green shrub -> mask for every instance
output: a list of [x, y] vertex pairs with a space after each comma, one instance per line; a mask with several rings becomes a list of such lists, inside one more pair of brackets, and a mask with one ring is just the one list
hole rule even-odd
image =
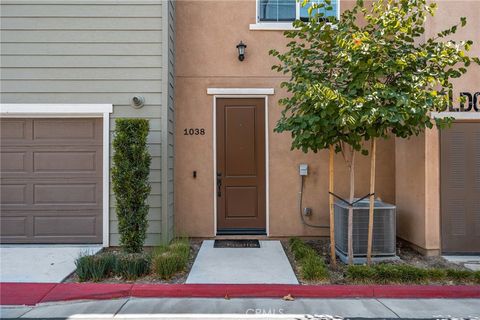
[[179, 238], [172, 241], [172, 243], [168, 246], [160, 246], [155, 249], [152, 256], [152, 270], [159, 278], [164, 279], [169, 279], [176, 273], [184, 270], [188, 263], [190, 255], [190, 244], [187, 238]]
[[166, 251], [159, 254], [154, 255], [152, 259], [152, 267], [154, 272], [159, 278], [164, 279], [169, 279], [176, 273], [182, 270], [185, 266], [184, 262], [185, 262], [184, 258], [180, 255], [170, 251]]
[[357, 282], [368, 282], [374, 280], [375, 274], [376, 274], [375, 269], [365, 265], [349, 265], [346, 270], [347, 278], [352, 281]]
[[306, 280], [323, 280], [329, 277], [328, 271], [325, 265], [324, 261], [320, 256], [316, 255], [308, 255], [300, 261], [301, 271], [302, 278]]
[[115, 270], [116, 274], [127, 280], [134, 280], [148, 273], [150, 269], [150, 257], [145, 254], [126, 254], [118, 257]]
[[473, 274], [473, 278], [475, 283], [480, 284], [480, 271], [474, 271]]
[[77, 258], [75, 262], [76, 268], [76, 274], [81, 282], [92, 280], [90, 281], [99, 281], [109, 276], [114, 270], [116, 263], [116, 256], [110, 253], [104, 254], [91, 255], [81, 254], [79, 258]]
[[290, 240], [290, 248], [294, 256], [295, 260], [299, 261], [308, 256], [313, 255], [317, 255], [317, 254], [314, 249], [301, 240], [297, 238], [293, 238], [291, 239]]
[[480, 272], [476, 273], [468, 270], [446, 269], [441, 269], [437, 268], [427, 269], [420, 268], [408, 265], [388, 264], [378, 264], [373, 266], [357, 265], [348, 266], [346, 272], [347, 278], [351, 281], [357, 282], [392, 283], [426, 283], [429, 281], [439, 281], [448, 280], [458, 282], [476, 282], [480, 283]]
[[466, 270], [450, 269], [446, 269], [447, 278], [450, 280], [458, 282], [466, 282], [473, 281], [474, 279], [474, 275], [472, 271]]
[[113, 144], [114, 151], [112, 173], [112, 183], [116, 201], [116, 211], [118, 219], [118, 227], [120, 235], [120, 244], [127, 253], [142, 252], [148, 226], [147, 215], [149, 207], [145, 202], [150, 193], [151, 189], [148, 179], [150, 169], [151, 157], [147, 148], [147, 137], [149, 130], [149, 122], [145, 119], [117, 119]]
[[296, 261], [300, 268], [300, 272], [303, 279], [308, 280], [323, 280], [328, 278], [329, 276], [328, 270], [322, 257], [318, 255], [316, 251], [312, 247], [308, 245], [303, 241], [297, 238], [290, 238], [289, 243], [290, 249], [292, 252]]
[[429, 278], [434, 281], [440, 281], [444, 280], [447, 276], [447, 272], [443, 269], [436, 268], [432, 268], [427, 270]]

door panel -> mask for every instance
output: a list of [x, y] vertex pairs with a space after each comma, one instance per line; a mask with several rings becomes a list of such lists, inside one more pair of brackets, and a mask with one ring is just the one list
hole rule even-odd
[[266, 219], [265, 188], [266, 184], [265, 177], [265, 114], [264, 99], [217, 99], [216, 117], [217, 135], [217, 221], [218, 233], [239, 233], [251, 231], [265, 233]]
[[480, 184], [480, 123], [455, 123], [452, 127], [441, 131], [441, 213], [442, 235], [442, 251], [446, 253], [480, 253], [480, 204], [479, 200]]

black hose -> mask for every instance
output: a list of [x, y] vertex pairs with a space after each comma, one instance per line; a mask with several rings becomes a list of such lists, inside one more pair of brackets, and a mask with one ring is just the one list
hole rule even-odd
[[303, 213], [302, 215], [303, 197], [304, 181], [304, 177], [302, 174], [301, 179], [301, 186], [299, 202], [299, 211], [301, 219], [304, 225], [314, 228], [318, 228], [329, 229], [330, 227], [331, 226], [321, 225], [315, 225], [311, 224], [306, 221], [305, 220]]

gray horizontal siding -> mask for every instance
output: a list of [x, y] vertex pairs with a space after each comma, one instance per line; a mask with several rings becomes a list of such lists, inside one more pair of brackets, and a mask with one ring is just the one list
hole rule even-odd
[[58, 17], [30, 17], [26, 18], [16, 17], [4, 17], [0, 23], [2, 29], [5, 30], [87, 30], [161, 30], [161, 18], [149, 18], [135, 17], [118, 19], [118, 17], [112, 18], [103, 17], [102, 19], [96, 18], [86, 17], [74, 19]]
[[157, 43], [161, 42], [161, 32], [155, 31], [133, 30], [103, 30], [99, 31], [95, 30], [14, 30], [1, 30], [0, 35], [3, 42], [20, 42], [43, 43], [77, 43], [81, 42], [88, 43], [94, 43], [98, 42], [105, 43], [136, 43], [138, 42]]
[[62, 68], [66, 67], [77, 68], [91, 68], [93, 67], [114, 68], [161, 67], [162, 65], [161, 56], [113, 56], [87, 55], [81, 56], [51, 55], [39, 56], [17, 55], [3, 55], [1, 58], [1, 63], [3, 67], [10, 68], [15, 67], [19, 68], [21, 67], [26, 68], [30, 67], [34, 68], [39, 67], [39, 68], [46, 67], [54, 68], [58, 67]]
[[96, 55], [121, 56], [125, 55], [136, 56], [146, 56], [150, 55], [157, 56], [162, 49], [161, 43], [137, 43], [133, 44], [129, 43], [21, 43], [15, 42], [17, 43], [2, 43], [2, 54], [7, 55], [5, 54], [23, 55], [27, 54], [31, 56], [34, 55], [62, 55], [66, 56], [73, 55], [77, 56], [88, 55]]
[[1, 74], [2, 80], [161, 80], [161, 70], [155, 67], [143, 68], [90, 68], [72, 68], [64, 67], [60, 68], [56, 67], [52, 68], [11, 68], [4, 68]]
[[137, 4], [98, 4], [94, 3], [76, 4], [68, 4], [69, 0], [65, 0], [64, 4], [34, 4], [30, 3], [22, 4], [14, 4], [12, 3], [2, 4], [2, 17], [56, 17], [63, 18], [67, 17], [72, 18], [90, 18], [94, 17], [101, 18], [106, 18], [110, 17], [119, 18], [128, 18], [132, 17], [139, 18], [162, 18], [162, 13], [160, 3], [151, 5]]
[[[54, 91], [51, 92], [33, 93], [25, 92], [21, 94], [15, 94], [4, 93], [0, 98], [3, 103], [72, 103], [72, 101], [76, 101], [76, 103], [111, 103], [115, 105], [123, 105], [125, 108], [125, 112], [132, 112], [132, 117], [136, 114], [140, 117], [159, 117], [157, 114], [153, 115], [144, 110], [148, 105], [141, 109], [131, 111], [128, 111], [131, 107], [126, 108], [129, 104], [132, 94], [140, 94], [145, 97], [146, 102], [157, 105], [162, 105], [162, 97], [161, 93], [146, 93], [142, 92], [120, 93], [91, 93], [80, 95], [74, 92], [68, 93], [57, 93]], [[120, 117], [125, 116], [122, 114], [114, 113], [113, 117]], [[54, 90], [55, 88], [50, 89]]]
[[[163, 33], [162, 2], [143, 1], [127, 3], [123, 0], [111, 1], [63, 1], [53, 0], [47, 3], [8, 0], [2, 3], [0, 26], [0, 34], [2, 45], [0, 49], [1, 103], [107, 103], [115, 105], [110, 121], [112, 139], [115, 119], [125, 117], [150, 119], [151, 131], [148, 137], [148, 146], [153, 159], [149, 180], [153, 189], [147, 200], [150, 208], [148, 215], [149, 223], [146, 245], [160, 244], [162, 229], [162, 109], [165, 104], [164, 81], [169, 81], [164, 75], [164, 56], [169, 55], [168, 45], [164, 46], [162, 42]], [[110, 244], [119, 245], [119, 238], [115, 208], [115, 199], [110, 186]], [[135, 95], [145, 96], [146, 104], [141, 110], [130, 107], [130, 99]], [[110, 157], [114, 153], [110, 147]]]
[[140, 80], [136, 81], [126, 80], [85, 80], [80, 81], [76, 80], [3, 80], [1, 84], [1, 90], [6, 93], [21, 92], [45, 92], [55, 88], [55, 92], [71, 92], [74, 87], [76, 93], [87, 93], [118, 92], [122, 93], [127, 91], [136, 92], [140, 91], [147, 92], [158, 92], [158, 89], [161, 85], [161, 81], [155, 80]]

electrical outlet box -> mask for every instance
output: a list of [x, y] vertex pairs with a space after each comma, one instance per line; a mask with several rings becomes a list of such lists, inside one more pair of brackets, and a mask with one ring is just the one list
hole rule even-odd
[[307, 176], [308, 174], [308, 164], [300, 164], [299, 167], [299, 172], [301, 176]]

